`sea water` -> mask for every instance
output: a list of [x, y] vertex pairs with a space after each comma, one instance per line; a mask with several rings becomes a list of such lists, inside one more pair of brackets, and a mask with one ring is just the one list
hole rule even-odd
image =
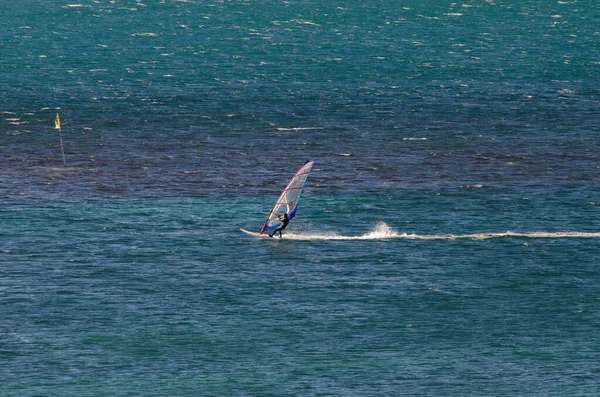
[[[467, 1], [463, 2], [301, 1], [27, 1], [5, 3], [0, 20], [0, 385], [1, 396], [384, 396], [407, 395], [456, 396], [594, 396], [599, 394], [600, 258], [599, 54], [600, 6], [592, 1]], [[280, 191], [305, 160], [316, 161], [297, 214], [281, 239], [257, 239], [238, 229], [259, 230]], [[63, 168], [59, 132], [63, 139], [67, 166]], [[62, 120], [60, 132], [53, 127], [57, 112]]]

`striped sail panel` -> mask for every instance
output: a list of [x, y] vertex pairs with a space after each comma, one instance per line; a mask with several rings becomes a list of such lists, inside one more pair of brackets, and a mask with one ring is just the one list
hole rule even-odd
[[290, 181], [277, 200], [266, 221], [261, 230], [261, 234], [267, 231], [273, 230], [281, 225], [281, 222], [277, 216], [287, 213], [290, 220], [294, 217], [300, 200], [304, 185], [311, 170], [314, 162], [312, 161], [303, 164]]

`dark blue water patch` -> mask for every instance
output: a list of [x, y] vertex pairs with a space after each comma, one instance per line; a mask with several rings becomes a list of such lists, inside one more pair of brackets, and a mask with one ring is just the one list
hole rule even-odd
[[[373, 132], [364, 133], [351, 142], [344, 138], [346, 132], [266, 132], [248, 144], [243, 135], [211, 137], [202, 140], [171, 137], [153, 141], [122, 138], [103, 139], [65, 138], [68, 168], [62, 169], [58, 139], [45, 138], [42, 145], [36, 149], [24, 140], [6, 147], [7, 152], [3, 183], [5, 196], [30, 195], [37, 197], [52, 194], [61, 197], [126, 197], [189, 196], [250, 191], [261, 193], [281, 187], [305, 159], [316, 159], [315, 171], [311, 179], [314, 188], [383, 190], [392, 188], [409, 189], [440, 186], [498, 186], [546, 183], [595, 183], [596, 158], [592, 149], [594, 144], [590, 137], [544, 139], [538, 143], [510, 137], [441, 137], [422, 140], [405, 140], [400, 133], [373, 138]], [[272, 144], [271, 136], [282, 140]], [[363, 150], [366, 144], [371, 145], [368, 151]]]

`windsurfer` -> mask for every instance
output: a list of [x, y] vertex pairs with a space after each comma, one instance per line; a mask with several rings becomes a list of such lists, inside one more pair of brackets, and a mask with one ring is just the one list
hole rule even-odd
[[279, 233], [279, 238], [282, 238], [282, 230], [283, 230], [288, 226], [289, 222], [288, 214], [286, 213], [285, 213], [281, 215], [278, 215], [278, 217], [281, 222], [280, 226], [279, 226], [268, 236], [273, 237], [278, 231]]

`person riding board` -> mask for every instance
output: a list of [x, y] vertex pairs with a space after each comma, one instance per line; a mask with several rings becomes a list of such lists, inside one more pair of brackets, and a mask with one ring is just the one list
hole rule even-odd
[[278, 231], [279, 233], [279, 238], [282, 238], [282, 233], [280, 232], [286, 228], [289, 223], [288, 213], [285, 213], [281, 215], [278, 215], [279, 220], [281, 221], [281, 225], [274, 230], [272, 234], [268, 236], [272, 238]]

